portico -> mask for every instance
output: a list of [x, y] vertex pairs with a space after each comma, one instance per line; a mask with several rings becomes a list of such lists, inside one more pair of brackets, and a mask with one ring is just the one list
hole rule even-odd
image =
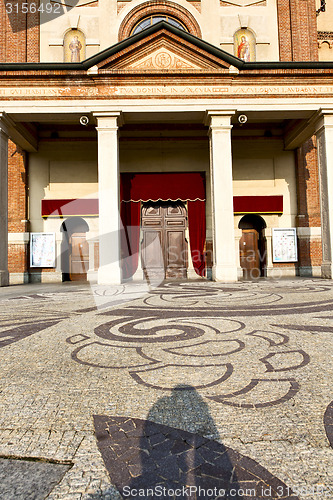
[[[1, 179], [7, 179], [6, 147], [8, 135], [29, 153], [30, 177], [30, 232], [55, 232], [59, 252], [61, 240], [60, 226], [68, 217], [82, 217], [89, 225], [89, 269], [84, 270], [88, 277], [97, 273], [100, 284], [119, 284], [122, 280], [122, 262], [120, 206], [121, 202], [120, 177], [122, 173], [204, 173], [205, 179], [206, 241], [206, 275], [217, 281], [236, 281], [242, 272], [238, 247], [242, 236], [240, 221], [245, 214], [257, 214], [264, 219], [265, 267], [268, 276], [278, 272], [296, 274], [297, 263], [282, 265], [273, 263], [271, 241], [273, 228], [298, 227], [298, 219], [302, 216], [297, 207], [297, 184], [294, 151], [317, 131], [319, 149], [323, 228], [323, 277], [332, 277], [332, 222], [330, 198], [333, 194], [333, 187], [329, 173], [331, 114], [323, 110], [333, 97], [330, 68], [326, 70], [327, 85], [320, 87], [312, 79], [319, 68], [296, 62], [287, 75], [283, 63], [248, 64], [164, 23], [160, 23], [98, 55], [77, 64], [43, 64], [26, 66], [0, 65], [1, 81]], [[1, 226], [1, 284], [7, 284], [7, 230], [4, 222]], [[170, 69], [153, 67], [147, 80], [146, 65], [158, 55], [154, 43], [159, 40], [158, 52], [167, 52]], [[54, 270], [37, 270], [46, 278], [62, 279], [61, 259], [57, 253]], [[299, 236], [321, 240], [320, 228], [302, 228]], [[1, 215], [6, 220], [6, 182], [1, 184]], [[88, 116], [88, 126], [80, 125], [80, 116]], [[239, 114], [246, 114], [247, 123], [239, 124]], [[191, 236], [184, 232], [189, 254]], [[174, 66], [181, 46], [182, 59]], [[186, 267], [193, 270], [190, 257]], [[42, 79], [52, 71], [52, 79]], [[284, 202], [277, 207], [277, 197]], [[141, 41], [150, 40], [144, 48]]]

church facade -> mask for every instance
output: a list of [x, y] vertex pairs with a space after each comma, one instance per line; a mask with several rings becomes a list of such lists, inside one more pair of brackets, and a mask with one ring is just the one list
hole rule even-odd
[[199, 1], [139, 0], [75, 0], [65, 3], [27, 2], [24, 9], [16, 2], [1, 4], [0, 61], [0, 205], [1, 209], [0, 262], [1, 285], [34, 281], [91, 280], [107, 285], [132, 280], [211, 278], [217, 281], [234, 281], [243, 277], [320, 276], [332, 279], [333, 223], [333, 66], [330, 50], [330, 15], [323, 2], [296, 0], [203, 0]]

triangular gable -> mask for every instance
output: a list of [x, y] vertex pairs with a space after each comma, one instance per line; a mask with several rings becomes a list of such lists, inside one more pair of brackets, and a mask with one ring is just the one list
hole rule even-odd
[[[211, 46], [187, 33], [177, 29], [175, 34], [175, 28], [169, 29], [168, 23], [161, 23], [160, 29], [152, 33], [148, 29], [140, 33], [140, 40], [135, 37], [131, 37], [128, 41], [132, 38], [133, 44], [128, 43], [126, 47], [122, 47], [120, 51], [113, 50], [111, 54], [104, 51], [106, 58], [97, 62], [98, 69], [106, 70], [157, 71], [173, 70], [196, 71], [227, 71], [233, 62], [228, 59], [238, 59], [218, 49], [212, 54]], [[192, 42], [199, 40], [200, 44]]]

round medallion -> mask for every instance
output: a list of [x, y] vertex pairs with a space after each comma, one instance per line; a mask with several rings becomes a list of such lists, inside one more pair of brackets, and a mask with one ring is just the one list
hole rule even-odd
[[155, 56], [155, 63], [158, 68], [166, 69], [166, 68], [170, 67], [171, 63], [171, 56], [166, 52], [161, 52]]

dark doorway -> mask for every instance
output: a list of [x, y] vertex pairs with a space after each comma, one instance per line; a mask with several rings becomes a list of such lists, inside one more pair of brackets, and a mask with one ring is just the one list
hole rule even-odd
[[64, 221], [61, 227], [63, 234], [61, 258], [61, 262], [63, 277], [63, 281], [87, 281], [87, 272], [89, 268], [89, 245], [86, 238], [86, 233], [90, 230], [88, 225], [81, 217], [72, 217]]
[[266, 275], [266, 258], [267, 254], [266, 243], [266, 239], [264, 235], [264, 230], [266, 227], [265, 221], [258, 215], [249, 214], [244, 216], [239, 223], [239, 228], [242, 229], [242, 236], [239, 243], [240, 255], [240, 263], [243, 270], [243, 277], [246, 279], [255, 279]]
[[164, 278], [186, 278], [187, 262], [187, 246], [185, 238], [185, 233], [187, 225], [187, 217], [185, 205], [180, 201], [168, 201], [166, 202], [148, 202], [143, 204], [142, 209], [141, 225], [143, 234], [142, 245], [142, 258], [143, 268], [145, 275], [148, 280], [155, 276], [160, 276], [164, 274]]

